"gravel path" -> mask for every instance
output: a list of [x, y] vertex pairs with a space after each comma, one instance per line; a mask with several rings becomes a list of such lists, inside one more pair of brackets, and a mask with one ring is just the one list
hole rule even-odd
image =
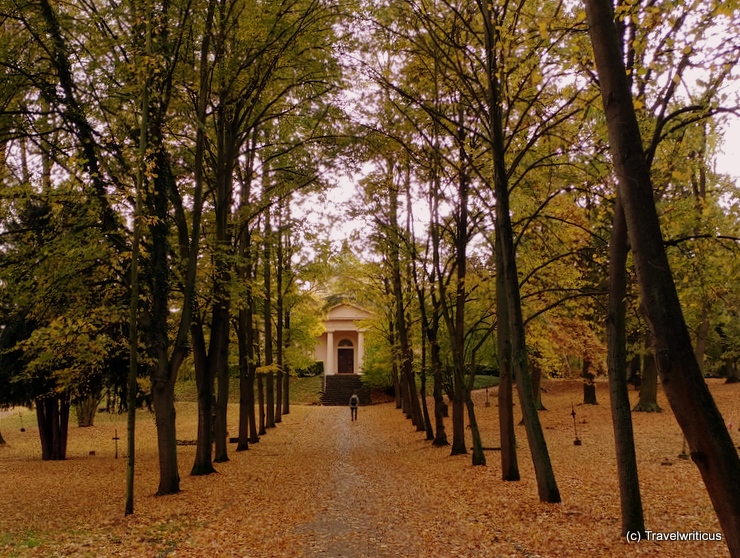
[[460, 503], [444, 487], [445, 481], [435, 482], [435, 470], [427, 460], [427, 453], [439, 453], [429, 446], [405, 447], [409, 440], [398, 431], [398, 426], [407, 427], [409, 436], [422, 437], [414, 433], [410, 424], [399, 423], [399, 412], [392, 405], [360, 408], [359, 420], [351, 422], [348, 409], [320, 407], [312, 410], [303, 421], [302, 430], [292, 442], [301, 448], [313, 446], [313, 462], [320, 465], [326, 482], [316, 483], [319, 488], [314, 494], [315, 517], [310, 521], [297, 524], [290, 531], [298, 538], [299, 554], [305, 556], [348, 557], [449, 556], [522, 556], [511, 544], [499, 540], [489, 526], [484, 526], [475, 518], [458, 516], [460, 523], [451, 522], [449, 513], [455, 513]]

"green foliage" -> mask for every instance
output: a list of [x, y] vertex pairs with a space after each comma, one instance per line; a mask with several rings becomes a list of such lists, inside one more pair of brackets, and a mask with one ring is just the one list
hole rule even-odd
[[371, 388], [384, 390], [393, 387], [392, 367], [394, 358], [392, 349], [389, 345], [386, 333], [377, 328], [373, 328], [365, 333], [365, 353], [363, 365], [363, 382]]

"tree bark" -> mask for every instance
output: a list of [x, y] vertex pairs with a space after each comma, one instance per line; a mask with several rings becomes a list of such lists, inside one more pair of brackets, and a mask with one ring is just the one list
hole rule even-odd
[[261, 436], [266, 434], [265, 413], [265, 401], [264, 378], [264, 374], [257, 374], [258, 396], [259, 420], [259, 429], [258, 434]]
[[722, 353], [722, 376], [726, 378], [726, 383], [732, 384], [740, 382], [737, 371], [737, 364], [736, 360], [732, 355], [727, 337], [723, 327], [717, 325], [716, 330], [720, 338], [720, 342]]
[[740, 377], [738, 374], [737, 363], [729, 360], [725, 362], [724, 369], [726, 379], [725, 383], [731, 384], [736, 383], [740, 383]]
[[176, 413], [174, 405], [174, 388], [160, 381], [155, 381], [152, 391], [157, 435], [159, 462], [160, 480], [157, 495], [173, 494], [179, 492], [179, 484], [180, 480], [177, 463], [177, 451], [175, 425]]
[[473, 441], [472, 466], [486, 466], [486, 461], [479, 429], [474, 409], [474, 404], [469, 394], [466, 403]]
[[520, 297], [513, 233], [510, 216], [508, 178], [506, 164], [501, 93], [501, 87], [498, 76], [499, 66], [495, 49], [498, 31], [491, 17], [487, 3], [481, 2], [485, 28], [486, 72], [489, 118], [491, 134], [490, 141], [493, 160], [493, 176], [496, 199], [496, 236], [500, 237], [503, 268], [497, 272], [504, 274], [510, 327], [512, 371], [516, 379], [525, 428], [534, 466], [540, 501], [555, 503], [561, 500], [536, 406], [535, 396], [530, 375]]
[[609, 298], [606, 325], [608, 356], [608, 373], [612, 418], [615, 440], [617, 468], [620, 491], [622, 537], [629, 532], [644, 533], [645, 529], [639, 484], [627, 379], [626, 318], [627, 275], [626, 270], [628, 247], [627, 231], [621, 202], [618, 197], [616, 204], [609, 251]]
[[434, 431], [431, 422], [427, 402], [426, 388], [427, 378], [427, 342], [425, 334], [427, 327], [427, 323], [426, 311], [422, 309], [421, 356], [420, 385], [420, 392], [422, 408], [422, 412], [426, 435], [427, 440], [434, 440]]
[[[290, 410], [290, 369], [286, 362], [284, 365], [283, 386], [283, 415], [289, 414]], [[290, 346], [290, 310], [284, 310], [284, 338], [285, 350]]]
[[520, 481], [520, 475], [516, 450], [515, 423], [513, 411], [513, 383], [511, 363], [510, 325], [508, 315], [508, 300], [506, 296], [506, 284], [503, 272], [503, 256], [500, 238], [497, 234], [495, 242], [496, 267], [497, 339], [499, 374], [498, 396], [501, 455], [502, 480], [509, 481]]
[[64, 394], [59, 396], [49, 397], [35, 401], [39, 431], [42, 449], [42, 460], [47, 461], [66, 460], [68, 427], [70, 406], [69, 397]]
[[633, 410], [637, 412], [663, 412], [657, 402], [658, 382], [658, 373], [652, 347], [650, 335], [649, 333], [645, 341], [645, 347], [647, 351], [643, 358], [643, 362], [641, 379], [639, 400]]
[[190, 474], [194, 476], [206, 475], [216, 472], [212, 461], [213, 439], [213, 409], [214, 395], [213, 390], [214, 384], [213, 369], [209, 366], [202, 324], [194, 320], [191, 329], [191, 333], [193, 349], [193, 356], [198, 397], [198, 422], [195, 458]]
[[[229, 393], [229, 373], [228, 364], [230, 317], [230, 301], [222, 298], [218, 302], [218, 308], [214, 309], [211, 332], [211, 349], [209, 353], [209, 365], [214, 367], [213, 373], [217, 380], [217, 393], [214, 432], [215, 450], [214, 461], [219, 463], [229, 461], [228, 454], [227, 412]], [[210, 360], [216, 360], [212, 365]]]
[[[425, 427], [421, 412], [418, 395], [415, 384], [413, 368], [413, 353], [410, 342], [408, 322], [405, 313], [404, 291], [401, 278], [400, 247], [402, 241], [398, 221], [398, 185], [391, 183], [389, 194], [389, 235], [388, 239], [392, 274], [392, 290], [394, 298], [395, 323], [399, 347], [400, 369], [400, 385], [402, 393], [402, 407], [407, 416], [411, 418], [417, 431], [424, 431]], [[389, 163], [389, 173], [392, 173], [392, 163]]]
[[74, 404], [77, 417], [77, 421], [78, 427], [90, 427], [94, 426], [94, 420], [101, 398], [100, 394], [88, 393], [76, 399]]
[[587, 404], [596, 405], [597, 403], [596, 392], [594, 380], [595, 376], [591, 370], [592, 364], [589, 358], [584, 358], [582, 366], [583, 390], [583, 404]]
[[283, 240], [283, 213], [281, 204], [276, 242], [276, 307], [275, 311], [276, 317], [277, 372], [276, 375], [275, 412], [274, 423], [280, 423], [282, 420], [283, 404], [283, 378], [284, 356], [283, 321], [284, 299], [283, 285], [284, 263]]
[[535, 408], [539, 411], [546, 410], [542, 402], [542, 390], [541, 386], [542, 380], [542, 370], [537, 364], [531, 364], [531, 380], [534, 397]]
[[237, 336], [239, 359], [239, 412], [237, 452], [249, 450], [249, 406], [250, 398], [248, 394], [249, 361], [247, 356], [246, 337], [246, 332], [247, 312], [244, 308], [240, 308], [238, 314]]
[[[237, 274], [245, 286], [246, 291], [244, 305], [238, 309], [237, 335], [239, 358], [239, 422], [237, 451], [244, 451], [249, 448], [250, 406], [252, 417], [254, 413], [254, 396], [253, 351], [251, 276], [252, 272], [251, 249], [251, 237], [248, 225], [244, 223], [240, 234], [239, 247], [240, 263], [237, 267]], [[242, 204], [249, 198], [249, 190], [246, 181], [241, 193]]]
[[394, 393], [396, 409], [402, 409], [401, 382], [399, 378], [398, 351], [394, 317], [389, 318], [389, 324], [388, 341], [392, 351], [392, 358], [391, 373], [394, 389]]
[[274, 372], [270, 371], [265, 374], [266, 390], [266, 428], [274, 428], [275, 426], [275, 376]]
[[[440, 349], [437, 338], [437, 334], [439, 317], [437, 312], [437, 316], [432, 319], [432, 328], [434, 331], [433, 337], [430, 341], [431, 345], [431, 362], [433, 373], [434, 382], [433, 393], [434, 405], [435, 427], [435, 434], [433, 442], [433, 446], [444, 446], [449, 445], [443, 419], [446, 415], [446, 405], [443, 398], [442, 377], [442, 367], [441, 360], [439, 355]], [[437, 321], [436, 327], [433, 323]]]
[[650, 329], [654, 336], [656, 363], [667, 398], [689, 445], [692, 459], [699, 469], [718, 517], [732, 557], [740, 556], [740, 459], [721, 415], [702, 376], [685, 322], [664, 248], [650, 177], [614, 22], [614, 13], [610, 0], [585, 0], [588, 23], [602, 95], [619, 193], [623, 202], [630, 243], [633, 251], [642, 301]]
[[705, 373], [705, 356], [707, 344], [707, 338], [710, 326], [709, 319], [709, 312], [706, 302], [702, 310], [702, 319], [696, 333], [695, 352], [696, 358], [702, 372]]
[[[138, 162], [135, 204], [134, 210], [131, 267], [131, 292], [129, 314], [129, 359], [127, 410], [127, 459], [125, 515], [134, 514], [135, 448], [136, 398], [138, 387], [138, 354], [139, 332], [138, 324], [139, 316], [139, 265], [141, 234], [141, 216], [144, 186], [147, 182], [146, 172], [148, 139], [149, 97], [150, 78], [148, 68], [145, 73], [142, 89]], [[144, 43], [146, 59], [143, 63], [147, 64], [152, 52], [152, 31], [151, 2], [147, 0], [144, 7], [145, 29]]]
[[[263, 303], [264, 309], [264, 336], [265, 358], [264, 363], [266, 367], [271, 367], [273, 363], [272, 313], [272, 292], [271, 283], [272, 279], [271, 268], [272, 237], [270, 207], [270, 200], [268, 199], [266, 208], [264, 212], [263, 276], [264, 282], [264, 299]], [[275, 426], [274, 414], [275, 410], [274, 389], [274, 375], [271, 369], [264, 378], [260, 375], [260, 381], [264, 380], [267, 384], [267, 399], [266, 422], [265, 426], [270, 428]], [[262, 425], [259, 434], [264, 434]], [[267, 185], [267, 178], [264, 179], [265, 185]]]

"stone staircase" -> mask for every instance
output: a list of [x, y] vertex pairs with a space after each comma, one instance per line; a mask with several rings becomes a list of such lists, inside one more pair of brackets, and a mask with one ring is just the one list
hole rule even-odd
[[321, 405], [332, 406], [348, 406], [351, 395], [356, 392], [359, 397], [361, 405], [367, 405], [371, 403], [370, 390], [361, 382], [361, 376], [353, 374], [349, 375], [330, 375], [326, 376], [326, 387], [320, 398]]

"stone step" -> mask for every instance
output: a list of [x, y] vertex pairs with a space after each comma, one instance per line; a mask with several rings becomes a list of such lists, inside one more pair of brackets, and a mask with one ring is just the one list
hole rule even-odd
[[360, 402], [363, 406], [371, 403], [370, 392], [363, 384], [360, 376], [356, 375], [330, 375], [326, 377], [325, 390], [320, 397], [320, 404], [330, 406], [348, 406], [350, 397], [354, 392], [360, 397]]

